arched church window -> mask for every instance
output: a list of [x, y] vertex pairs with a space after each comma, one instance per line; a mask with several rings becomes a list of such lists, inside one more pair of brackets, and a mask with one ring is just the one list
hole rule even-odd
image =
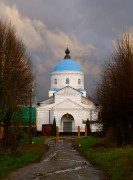
[[78, 84], [81, 84], [81, 79], [78, 79]]
[[54, 84], [57, 84], [57, 79], [54, 79]]
[[69, 78], [66, 79], [66, 84], [69, 84]]

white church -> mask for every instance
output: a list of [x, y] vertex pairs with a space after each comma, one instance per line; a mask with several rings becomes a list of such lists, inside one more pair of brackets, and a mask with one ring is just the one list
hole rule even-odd
[[39, 103], [37, 109], [37, 131], [42, 131], [42, 125], [49, 124], [53, 124], [53, 120], [55, 117], [56, 122], [56, 126], [58, 126], [59, 130], [59, 132], [77, 132], [77, 129], [79, 125], [80, 127], [81, 132], [84, 132], [85, 127], [86, 123], [86, 120], [89, 119], [91, 123], [91, 131], [93, 132], [98, 130], [98, 124], [94, 122], [97, 121], [98, 117], [98, 112], [97, 108], [95, 104], [90, 98], [86, 96], [86, 92], [84, 88], [84, 73], [80, 65], [75, 61], [71, 59], [69, 49], [67, 48], [65, 52], [66, 54], [63, 60], [61, 60], [56, 64], [51, 73], [51, 86], [49, 92], [49, 98]]

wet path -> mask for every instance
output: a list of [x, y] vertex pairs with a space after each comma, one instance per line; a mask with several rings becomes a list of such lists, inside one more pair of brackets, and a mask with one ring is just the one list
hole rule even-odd
[[46, 142], [50, 147], [49, 152], [48, 152], [46, 157], [39, 162], [30, 165], [20, 169], [14, 173], [9, 177], [8, 176], [8, 180], [59, 180], [75, 180], [79, 179], [84, 180], [101, 180], [105, 179], [103, 173], [103, 172], [96, 168], [95, 168], [74, 149], [73, 148], [70, 140], [59, 140], [57, 144], [54, 140], [49, 140]]

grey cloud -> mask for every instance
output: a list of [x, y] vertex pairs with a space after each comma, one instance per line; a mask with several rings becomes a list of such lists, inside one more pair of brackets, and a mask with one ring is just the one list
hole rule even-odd
[[[79, 0], [81, 1], [77, 3], [77, 6], [79, 6], [79, 10], [82, 15], [81, 20], [85, 27], [90, 29], [97, 34], [98, 34], [104, 38], [106, 37], [110, 37], [111, 38], [117, 34], [121, 31], [127, 26], [129, 26], [133, 25], [132, 17], [133, 15], [132, 6], [133, 8], [133, 1], [131, 0], [126, 1], [124, 0], [85, 0], [83, 1]], [[88, 18], [88, 22], [87, 20]]]
[[[70, 45], [72, 58], [78, 61], [83, 67], [86, 73], [85, 84], [86, 82], [86, 89], [89, 94], [93, 94], [95, 83], [98, 79], [101, 65], [107, 57], [112, 47], [112, 42], [125, 27], [133, 25], [132, 16], [133, 18], [133, 13], [132, 9], [133, 5], [133, 0], [66, 0], [30, 0], [26, 1], [18, 0], [0, 0], [4, 4], [9, 5], [10, 9], [14, 4], [20, 16], [17, 21], [17, 23], [21, 31], [21, 35], [23, 36], [27, 43], [36, 70], [37, 78], [37, 82], [38, 86], [37, 91], [40, 99], [47, 96], [50, 84], [50, 73], [52, 68], [58, 61], [64, 57], [65, 42], [65, 38], [69, 35], [71, 47]], [[2, 13], [5, 13], [6, 9], [4, 9]], [[29, 34], [27, 33], [32, 32]]]
[[[0, 5], [0, 15], [4, 17], [8, 17], [8, 18], [16, 28], [17, 32], [18, 35], [22, 37], [22, 38], [26, 44], [31, 54], [35, 69], [37, 77], [37, 81], [38, 85], [37, 88], [39, 91], [39, 97], [41, 93], [40, 91], [40, 87], [43, 86], [45, 90], [46, 90], [48, 86], [45, 87], [45, 83], [42, 82], [43, 75], [46, 82], [48, 81], [48, 75], [52, 69], [53, 67], [59, 59], [63, 59], [65, 52], [64, 54], [65, 41], [67, 37], [67, 35], [62, 31], [58, 29], [57, 28], [52, 30], [47, 27], [47, 25], [42, 21], [38, 19], [31, 19], [30, 17], [24, 16], [21, 15], [16, 6], [12, 6], [6, 5], [3, 3], [1, 4]], [[69, 41], [70, 41], [70, 45], [71, 47], [72, 53], [77, 60], [80, 61], [81, 65], [85, 64], [84, 61], [89, 57], [96, 54], [97, 50], [93, 45], [88, 43], [84, 44], [78, 40], [76, 36], [73, 35]], [[47, 91], [43, 91], [42, 92], [45, 96]], [[86, 70], [87, 72], [86, 66], [84, 66]], [[49, 81], [50, 83], [50, 79], [49, 77]], [[95, 65], [94, 62], [93, 65]], [[97, 68], [92, 68], [95, 69]]]

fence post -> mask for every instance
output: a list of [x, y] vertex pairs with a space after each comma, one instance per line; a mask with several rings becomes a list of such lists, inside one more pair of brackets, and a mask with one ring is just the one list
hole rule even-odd
[[87, 137], [87, 126], [85, 126], [85, 137]]
[[80, 126], [78, 126], [78, 137], [80, 137]]

